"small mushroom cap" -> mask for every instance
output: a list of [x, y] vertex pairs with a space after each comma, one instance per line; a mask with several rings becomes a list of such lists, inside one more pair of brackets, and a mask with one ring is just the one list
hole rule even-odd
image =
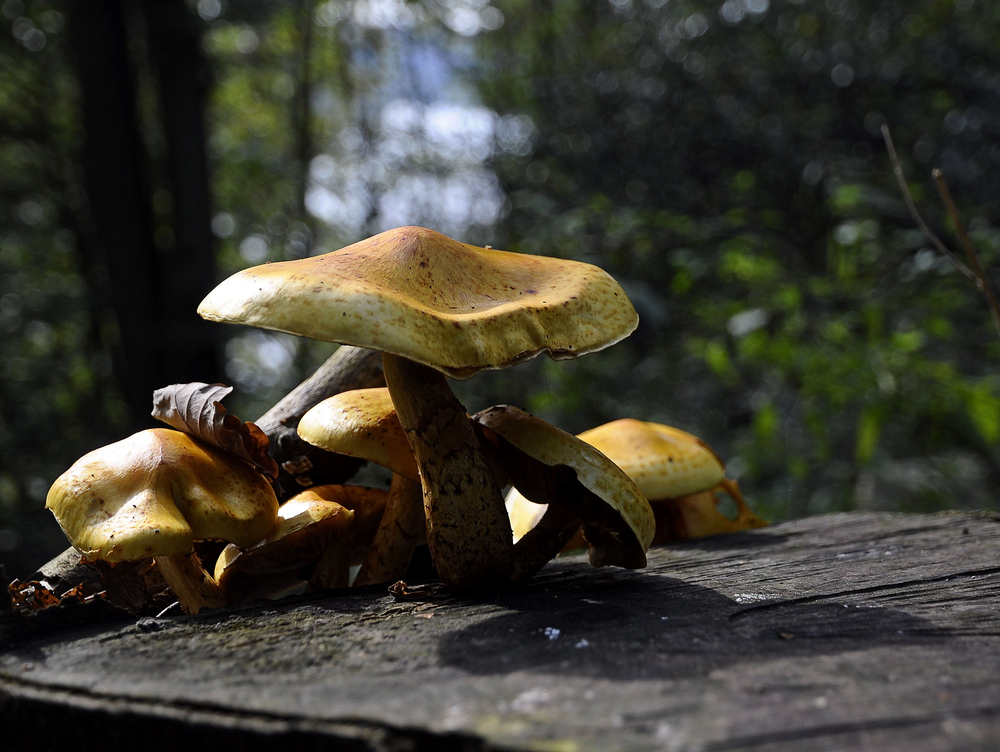
[[277, 330], [321, 340], [361, 346], [395, 354], [436, 369], [453, 378], [466, 378], [483, 370], [507, 367], [544, 353], [555, 359], [567, 359], [606, 348], [629, 335], [637, 326], [638, 316], [623, 290], [611, 276], [595, 266], [574, 261], [498, 251], [464, 244], [422, 227], [405, 227], [387, 231], [338, 251], [306, 259], [262, 265], [239, 272], [217, 286], [203, 301], [197, 311], [206, 319]]
[[[599, 510], [592, 507], [575, 511], [582, 520], [591, 549], [591, 561], [596, 565], [612, 564], [637, 568], [645, 565], [645, 553], [652, 541], [655, 529], [655, 521], [649, 503], [629, 477], [607, 457], [590, 445], [552, 425], [515, 407], [497, 406], [478, 413], [473, 419], [493, 432], [518, 450], [547, 466], [569, 468], [583, 487], [603, 503]], [[551, 501], [537, 497], [548, 495], [544, 486], [553, 483], [552, 479], [539, 479], [536, 505]], [[512, 483], [518, 487], [517, 470], [508, 462]], [[521, 492], [531, 494], [526, 487]]]
[[620, 419], [579, 434], [579, 438], [596, 448], [619, 466], [634, 481], [645, 496], [651, 501], [688, 495], [716, 487], [724, 478], [724, 465], [711, 448], [698, 437], [667, 425], [630, 419]]
[[320, 402], [301, 418], [297, 431], [302, 440], [325, 450], [370, 461], [410, 480], [419, 481], [418, 470], [411, 447], [396, 414], [387, 388], [373, 388], [340, 393]]
[[272, 529], [258, 545], [265, 546], [282, 541], [296, 543], [304, 537], [304, 532], [315, 533], [318, 526], [328, 530], [338, 530], [345, 529], [353, 522], [354, 512], [338, 503], [300, 494], [290, 499], [279, 507], [276, 523]]
[[288, 501], [313, 499], [337, 503], [352, 512], [354, 516], [350, 531], [351, 544], [350, 563], [356, 565], [362, 563], [382, 518], [389, 500], [389, 492], [383, 489], [352, 485], [330, 484], [306, 489]]
[[269, 574], [281, 572], [293, 572], [317, 561], [327, 548], [343, 542], [354, 518], [354, 513], [340, 504], [310, 495], [304, 497], [300, 495], [290, 499], [278, 509], [276, 523], [263, 539], [236, 556], [230, 551], [218, 559], [215, 568], [215, 578], [226, 589], [226, 580], [237, 574]]
[[275, 522], [278, 506], [274, 492], [264, 477], [243, 460], [201, 442], [182, 432], [166, 429], [150, 429], [86, 454], [54, 482], [48, 493], [46, 502], [73, 546], [87, 558], [120, 561], [190, 553], [195, 539], [221, 539], [246, 547], [264, 538]]

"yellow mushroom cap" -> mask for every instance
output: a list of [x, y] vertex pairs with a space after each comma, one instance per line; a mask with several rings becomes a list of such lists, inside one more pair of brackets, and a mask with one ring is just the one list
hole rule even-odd
[[338, 251], [306, 259], [262, 265], [239, 272], [217, 286], [202, 302], [198, 312], [206, 319], [273, 329], [316, 339], [366, 347], [398, 355], [436, 369], [453, 378], [466, 378], [480, 371], [507, 367], [544, 353], [555, 359], [566, 359], [603, 349], [628, 336], [637, 327], [637, 315], [623, 290], [611, 276], [593, 265], [567, 260], [506, 252], [464, 244], [420, 227], [404, 227], [385, 232]]
[[267, 545], [282, 541], [295, 541], [305, 531], [315, 532], [315, 528], [319, 524], [333, 528], [336, 521], [336, 528], [345, 528], [353, 521], [354, 515], [353, 511], [335, 502], [312, 497], [299, 495], [290, 499], [279, 507], [276, 523], [272, 529], [258, 545]]
[[[768, 524], [750, 510], [735, 481], [724, 478], [723, 463], [707, 444], [694, 435], [669, 426], [623, 418], [579, 434], [579, 438], [596, 447], [627, 473], [651, 502], [656, 521], [655, 543], [752, 529]], [[547, 508], [527, 500], [516, 488], [507, 494], [506, 504], [516, 542], [538, 524]], [[737, 504], [737, 518], [731, 519], [718, 510], [717, 490], [725, 490]]]
[[215, 568], [215, 579], [227, 589], [226, 580], [238, 574], [265, 574], [299, 569], [318, 560], [329, 547], [344, 540], [354, 518], [354, 512], [337, 503], [311, 495], [293, 497], [279, 508], [275, 524], [262, 540], [237, 555], [227, 547], [226, 555], [219, 558]]
[[326, 450], [374, 462], [412, 481], [419, 480], [417, 467], [412, 450], [396, 414], [387, 388], [373, 388], [346, 392], [335, 395], [321, 402], [307, 412], [301, 419], [298, 426], [298, 434], [305, 441]]
[[579, 438], [596, 448], [624, 470], [649, 500], [656, 500], [687, 495], [713, 488], [724, 479], [724, 467], [722, 462], [704, 442], [695, 436], [670, 426], [631, 419], [620, 419], [579, 434]]
[[[645, 566], [645, 552], [651, 544], [655, 530], [655, 520], [648, 502], [631, 479], [607, 457], [590, 445], [552, 425], [515, 407], [496, 406], [476, 414], [472, 419], [489, 429], [520, 451], [549, 467], [567, 467], [573, 471], [578, 482], [603, 503], [604, 507], [574, 510], [584, 523], [585, 533], [591, 546], [591, 560], [595, 565], [612, 564], [633, 567]], [[518, 486], [517, 470], [508, 463], [513, 485]]]
[[307, 489], [292, 497], [284, 506], [296, 500], [316, 500], [336, 503], [353, 512], [353, 521], [350, 529], [351, 545], [351, 564], [361, 564], [383, 516], [389, 500], [389, 492], [382, 489], [353, 485], [329, 484]]
[[278, 507], [275, 495], [265, 478], [244, 461], [177, 431], [166, 429], [150, 429], [86, 454], [57, 479], [48, 492], [45, 506], [51, 510], [73, 546], [88, 558], [121, 561], [189, 553], [195, 539], [221, 539], [247, 547], [262, 539], [274, 524]]

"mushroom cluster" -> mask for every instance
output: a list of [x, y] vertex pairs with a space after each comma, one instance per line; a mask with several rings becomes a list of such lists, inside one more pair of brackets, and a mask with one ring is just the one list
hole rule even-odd
[[505, 252], [463, 244], [425, 228], [405, 227], [383, 233], [340, 250], [307, 259], [263, 265], [239, 272], [216, 287], [200, 305], [199, 312], [205, 319], [261, 327], [318, 339], [370, 348], [383, 353], [383, 368], [390, 397], [413, 453], [422, 490], [426, 538], [437, 573], [445, 582], [462, 588], [509, 582], [514, 566], [512, 535], [499, 485], [469, 417], [447, 383], [446, 377], [465, 379], [485, 370], [505, 368], [544, 353], [555, 359], [572, 358], [608, 347], [629, 335], [637, 324], [637, 314], [621, 287], [604, 270], [579, 262]]
[[[513, 406], [494, 406], [471, 417], [473, 427], [497, 486], [513, 486], [547, 512], [531, 532], [513, 544], [511, 582], [524, 582], [561, 551], [574, 534], [583, 529], [594, 566], [614, 565], [630, 568], [643, 568], [655, 525], [651, 509], [634, 482], [624, 472], [591, 445]], [[424, 509], [415, 480], [418, 472], [387, 388], [351, 391], [328, 398], [304, 415], [297, 430], [304, 440], [323, 449], [372, 461], [394, 472], [389, 501], [355, 584], [395, 581], [405, 573], [414, 550], [424, 537]]]
[[[323, 401], [301, 418], [297, 429], [304, 440], [323, 449], [376, 463], [393, 473], [389, 490], [340, 485], [313, 487], [279, 505], [268, 479], [249, 457], [211, 445], [199, 432], [151, 429], [84, 456], [54, 483], [46, 500], [73, 546], [87, 558], [112, 562], [152, 558], [186, 611], [318, 589], [392, 582], [404, 576], [416, 547], [426, 543], [436, 572], [446, 584], [459, 588], [495, 587], [525, 581], [567, 546], [586, 546], [594, 566], [644, 567], [648, 546], [665, 537], [687, 537], [759, 525], [714, 454], [694, 437], [664, 426], [623, 420], [575, 437], [516, 408], [500, 405], [469, 416], [446, 381], [514, 365], [543, 354], [559, 361], [604, 349], [628, 336], [637, 325], [636, 313], [621, 287], [602, 269], [579, 262], [511, 253], [463, 244], [422, 227], [403, 227], [321, 256], [245, 269], [221, 283], [203, 300], [198, 312], [206, 319], [254, 326], [380, 351], [387, 388], [348, 391]], [[193, 547], [198, 540], [229, 542], [208, 574]], [[741, 512], [736, 521], [715, 510], [715, 488], [730, 490]], [[230, 420], [210, 392], [183, 391], [198, 396], [210, 423]], [[647, 499], [671, 499], [670, 507], [651, 507]]]
[[[696, 538], [757, 528], [767, 524], [752, 511], [742, 495], [736, 482], [724, 476], [724, 463], [708, 445], [696, 436], [671, 426], [632, 419], [620, 419], [579, 434], [578, 438], [597, 449], [609, 458], [633, 480], [652, 506], [656, 530], [652, 543], [657, 544], [689, 538]], [[515, 487], [506, 497], [515, 540], [519, 540], [537, 526], [547, 513], [546, 508], [529, 500]], [[726, 492], [736, 504], [737, 514], [735, 518], [728, 517], [718, 509], [718, 492]], [[586, 546], [582, 531], [567, 542], [566, 549]]]

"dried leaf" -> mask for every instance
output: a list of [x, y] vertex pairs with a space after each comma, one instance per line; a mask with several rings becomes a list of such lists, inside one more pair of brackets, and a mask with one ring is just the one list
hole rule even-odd
[[85, 602], [87, 596], [86, 595], [84, 585], [81, 583], [62, 594], [59, 601], [60, 605], [66, 602], [74, 600], [81, 603]]
[[59, 597], [45, 586], [36, 581], [22, 582], [15, 580], [7, 587], [15, 611], [35, 611], [59, 604]]
[[269, 439], [253, 422], [242, 422], [237, 416], [228, 414], [221, 402], [234, 388], [225, 385], [194, 382], [186, 384], [175, 384], [154, 391], [152, 416], [179, 430], [232, 453], [250, 463], [260, 472], [273, 481], [278, 476], [278, 465], [268, 453]]

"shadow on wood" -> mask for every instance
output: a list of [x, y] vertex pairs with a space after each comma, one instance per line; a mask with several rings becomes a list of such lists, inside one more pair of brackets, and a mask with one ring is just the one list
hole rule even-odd
[[[895, 609], [850, 607], [843, 604], [807, 604], [749, 614], [747, 619], [732, 620], [740, 605], [716, 591], [677, 580], [629, 573], [628, 577], [601, 584], [583, 586], [569, 591], [507, 597], [503, 605], [512, 611], [447, 635], [438, 650], [442, 663], [476, 674], [505, 674], [516, 671], [582, 676], [616, 681], [646, 679], [688, 679], [707, 676], [714, 670], [742, 663], [757, 664], [779, 658], [805, 658], [885, 645], [928, 644], [922, 635], [932, 627], [929, 622]], [[557, 609], [547, 608], [548, 599], [557, 599]], [[528, 639], [542, 634], [550, 639]]]
[[48, 749], [68, 740], [76, 750], [125, 748], [116, 737], [99, 736], [102, 728], [139, 730], [147, 749], [200, 748], [200, 740], [233, 734], [247, 750], [287, 739], [302, 748], [389, 749], [727, 750], [994, 749], [1000, 745], [1000, 528], [994, 516], [965, 513], [924, 516], [861, 514], [823, 516], [708, 541], [680, 543], [652, 550], [646, 571], [593, 570], [580, 555], [553, 561], [525, 590], [471, 598], [418, 589], [415, 600], [397, 601], [378, 588], [332, 593], [199, 614], [71, 629], [38, 639], [19, 638], [0, 655], [0, 720], [45, 736], [44, 743], [18, 749]]

